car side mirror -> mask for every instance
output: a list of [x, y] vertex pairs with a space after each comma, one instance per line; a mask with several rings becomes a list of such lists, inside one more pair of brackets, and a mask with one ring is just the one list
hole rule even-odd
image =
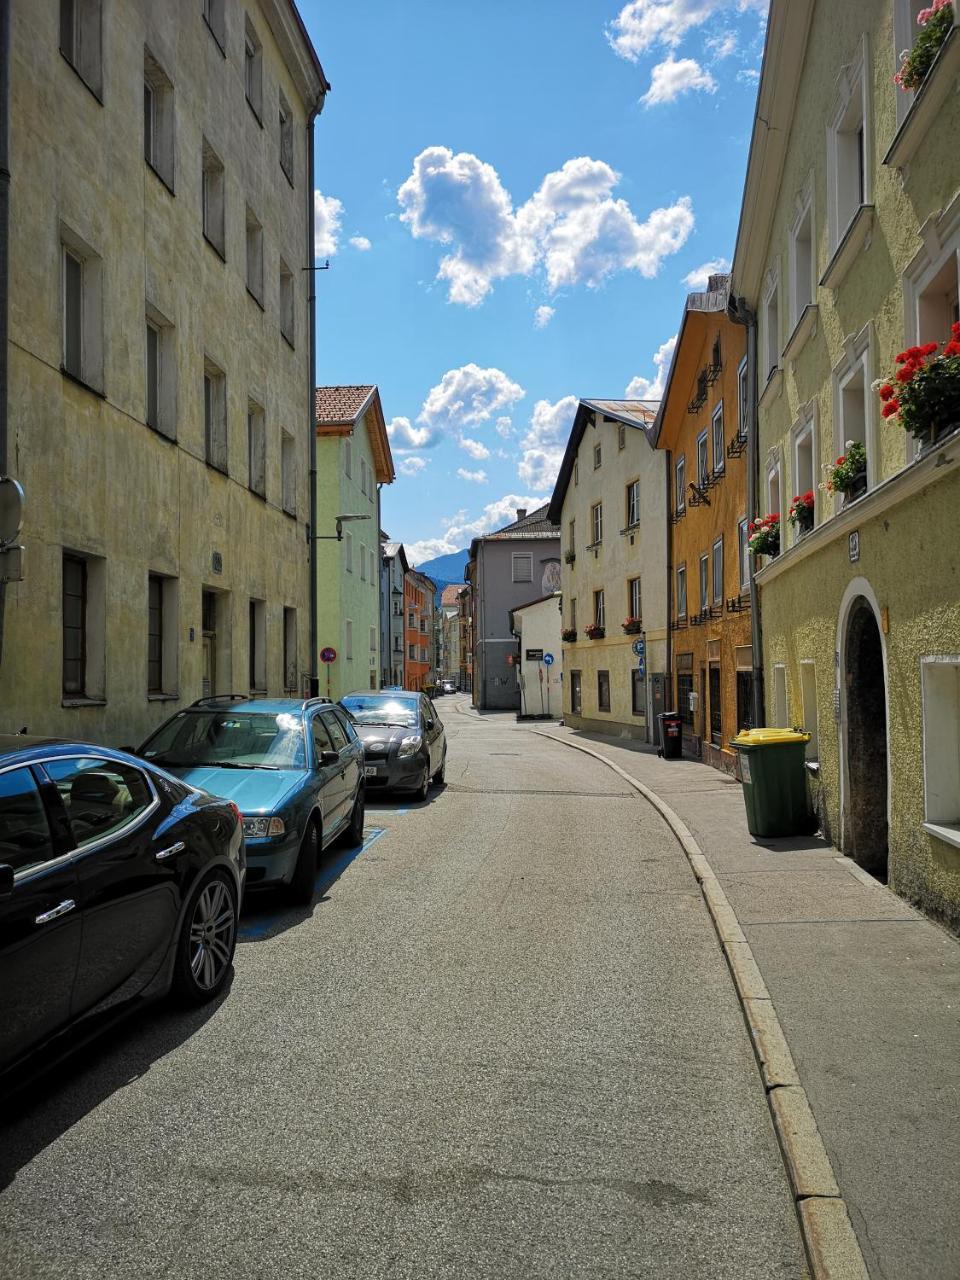
[[339, 752], [330, 749], [321, 751], [320, 756], [320, 766], [330, 766], [339, 764], [340, 760]]
[[14, 869], [11, 865], [5, 864], [0, 864], [0, 899], [10, 897], [14, 888]]
[[428, 718], [425, 722], [425, 726], [427, 731], [432, 731], [435, 727], [435, 722], [432, 718]]

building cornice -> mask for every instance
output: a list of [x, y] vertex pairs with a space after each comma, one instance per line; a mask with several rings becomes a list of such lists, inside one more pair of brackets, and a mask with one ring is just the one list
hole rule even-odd
[[286, 65], [308, 111], [322, 104], [323, 98], [331, 87], [325, 76], [321, 63], [294, 0], [261, 0], [261, 8]]

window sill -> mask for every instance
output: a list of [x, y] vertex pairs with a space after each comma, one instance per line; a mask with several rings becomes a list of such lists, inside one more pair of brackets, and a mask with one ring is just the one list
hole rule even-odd
[[641, 522], [637, 521], [636, 522], [628, 524], [618, 532], [622, 535], [632, 534], [639, 531]]
[[758, 399], [758, 409], [765, 409], [782, 393], [783, 377], [783, 370], [778, 364], [770, 374], [766, 384]]
[[247, 104], [259, 127], [263, 129], [262, 113], [257, 108], [250, 98], [246, 97]]
[[864, 248], [868, 247], [871, 239], [874, 216], [874, 205], [865, 203], [859, 207], [842, 237], [824, 273], [819, 282], [820, 286], [835, 290], [840, 286], [854, 262]]
[[101, 698], [78, 696], [67, 696], [62, 698], [61, 703], [61, 707], [66, 708], [102, 707], [107, 705], [107, 699]]
[[265, 503], [267, 501], [265, 492], [261, 492], [249, 485], [247, 487], [250, 494]]
[[214, 40], [222, 56], [226, 59], [226, 53], [225, 44], [215, 30], [207, 20], [205, 15], [202, 15], [202, 19], [210, 34]]
[[934, 823], [924, 821], [921, 826], [927, 833], [960, 849], [960, 824]]
[[144, 423], [150, 431], [155, 435], [168, 443], [173, 444], [177, 444], [177, 438], [176, 431], [167, 431], [161, 426], [148, 422]]
[[292, 352], [296, 350], [293, 338], [282, 330], [281, 331], [281, 336]]
[[77, 386], [82, 388], [102, 401], [106, 401], [106, 393], [87, 382], [82, 378], [68, 370], [65, 366], [61, 365], [60, 370], [62, 376]]
[[954, 24], [940, 48], [934, 61], [895, 135], [882, 163], [887, 166], [902, 168], [911, 160], [923, 139], [933, 134], [938, 113], [945, 100], [953, 90], [960, 67], [960, 29], [956, 8]]
[[288, 171], [281, 161], [280, 167], [291, 188], [295, 190], [295, 184], [293, 174]]
[[230, 476], [226, 466], [221, 466], [209, 459], [205, 459], [206, 466], [213, 471], [227, 478]]
[[285, 507], [282, 509], [284, 515], [292, 520], [296, 521], [297, 517], [297, 513], [295, 509], [289, 509]]
[[155, 177], [166, 191], [174, 198], [176, 195], [172, 181], [168, 181], [166, 177], [161, 173], [151, 161], [145, 158], [145, 163], [147, 168]]
[[265, 306], [263, 301], [247, 284], [246, 289], [248, 295], [257, 305], [262, 312], [265, 311]]
[[147, 697], [148, 702], [166, 702], [179, 700], [180, 696], [178, 692], [148, 692]]
[[806, 344], [808, 338], [816, 332], [818, 324], [818, 304], [809, 302], [804, 308], [786, 344], [783, 354], [786, 358], [792, 361], [796, 359]]
[[60, 52], [62, 59], [66, 63], [77, 78], [101, 107], [104, 105], [102, 95], [83, 75], [66, 53], [61, 48]]
[[219, 258], [221, 262], [226, 263], [225, 250], [215, 243], [204, 230], [203, 238], [206, 243], [215, 254]]

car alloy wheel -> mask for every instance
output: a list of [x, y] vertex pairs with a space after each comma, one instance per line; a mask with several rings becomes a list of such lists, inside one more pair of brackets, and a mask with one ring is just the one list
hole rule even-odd
[[423, 802], [427, 801], [430, 785], [430, 780], [429, 762], [424, 768], [424, 774], [423, 781], [416, 793], [416, 800]]
[[237, 904], [234, 886], [226, 872], [218, 871], [195, 891], [185, 917], [180, 939], [173, 986], [180, 996], [194, 1003], [202, 1003], [214, 997], [224, 985], [234, 956], [237, 928]]

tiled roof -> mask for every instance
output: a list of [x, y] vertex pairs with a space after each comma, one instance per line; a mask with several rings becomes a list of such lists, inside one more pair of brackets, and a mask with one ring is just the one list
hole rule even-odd
[[315, 389], [315, 403], [317, 424], [343, 424], [355, 421], [375, 388], [372, 384], [357, 386], [320, 386]]
[[530, 534], [559, 534], [559, 526], [552, 523], [548, 517], [549, 503], [541, 507], [528, 512], [521, 518], [484, 537], [489, 538], [495, 538], [515, 536], [524, 536]]
[[655, 400], [624, 400], [592, 399], [584, 402], [599, 410], [606, 416], [612, 417], [629, 425], [644, 426], [654, 420], [659, 401]]

